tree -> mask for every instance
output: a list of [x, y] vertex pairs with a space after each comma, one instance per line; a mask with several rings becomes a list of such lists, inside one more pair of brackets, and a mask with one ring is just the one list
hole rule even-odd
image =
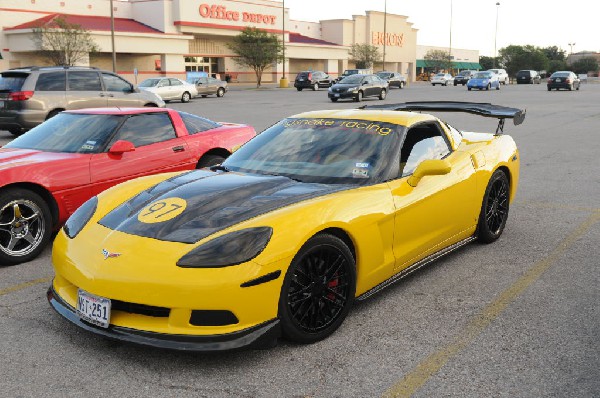
[[565, 61], [566, 59], [566, 51], [560, 49], [556, 46], [551, 46], [542, 49], [549, 61], [555, 60], [558, 61]]
[[559, 71], [568, 70], [569, 68], [565, 61], [563, 60], [551, 60], [550, 59], [549, 64], [547, 71], [548, 76], [549, 75], [557, 71]]
[[73, 66], [83, 60], [87, 60], [89, 54], [98, 51], [98, 47], [91, 36], [89, 32], [80, 25], [68, 23], [64, 18], [59, 16], [45, 25], [33, 29], [33, 40], [41, 55], [53, 65], [58, 66]]
[[449, 52], [442, 50], [429, 50], [424, 57], [425, 60], [428, 66], [435, 68], [436, 73], [440, 71], [438, 70], [444, 69], [449, 70], [452, 65]]
[[494, 68], [494, 64], [495, 65], [499, 64], [498, 59], [493, 57], [485, 56], [480, 56], [479, 59], [479, 63], [482, 67], [482, 70], [486, 70]]
[[517, 45], [510, 45], [510, 46], [500, 49], [500, 61], [509, 75], [514, 75], [520, 70], [526, 69], [541, 70], [546, 70], [550, 64], [545, 52], [541, 48], [530, 45], [521, 46]]
[[351, 46], [349, 53], [352, 59], [355, 63], [356, 68], [363, 69], [368, 69], [372, 68], [373, 64], [380, 61], [382, 57], [377, 47], [372, 45], [366, 44], [356, 44], [356, 43]]
[[599, 67], [598, 61], [592, 57], [588, 57], [577, 60], [570, 66], [574, 72], [578, 74], [586, 74], [593, 71], [594, 72], [598, 71]]
[[235, 60], [239, 65], [253, 69], [257, 79], [257, 88], [260, 87], [264, 70], [275, 62], [283, 60], [283, 45], [276, 36], [254, 27], [247, 27], [238, 35], [233, 38], [232, 42], [228, 44], [229, 49], [233, 51], [237, 56]]

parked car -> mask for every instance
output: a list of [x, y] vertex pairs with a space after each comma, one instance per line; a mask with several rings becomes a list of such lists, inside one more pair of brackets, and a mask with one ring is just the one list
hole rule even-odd
[[402, 89], [406, 84], [406, 78], [401, 74], [397, 72], [380, 71], [375, 74], [382, 79], [387, 80], [388, 84], [390, 88], [394, 86]]
[[505, 85], [509, 84], [510, 80], [508, 74], [505, 69], [490, 69], [487, 71], [489, 71], [497, 75], [500, 83]]
[[7, 70], [0, 73], [0, 130], [7, 130], [17, 136], [51, 118], [61, 111], [94, 107], [142, 107], [146, 106], [157, 107], [165, 107], [165, 102], [155, 94], [137, 89], [134, 85], [114, 73], [88, 67], [34, 67]]
[[254, 129], [246, 125], [214, 122], [201, 117], [170, 109], [148, 108], [97, 108], [62, 112], [0, 148], [0, 265], [16, 264], [34, 259], [49, 241], [51, 236], [82, 203], [106, 189], [129, 179], [158, 173], [191, 170], [219, 163], [240, 146], [255, 135]]
[[156, 94], [166, 102], [173, 100], [180, 100], [182, 103], [186, 103], [199, 94], [195, 84], [192, 84], [177, 78], [163, 77], [159, 77], [157, 78], [149, 78], [141, 82], [138, 86], [141, 90], [152, 92]]
[[456, 86], [460, 83], [463, 87], [477, 72], [478, 71], [470, 70], [463, 70], [458, 73], [454, 78], [454, 86]]
[[337, 82], [348, 76], [354, 75], [355, 74], [359, 74], [363, 75], [368, 74], [372, 74], [372, 71], [369, 69], [347, 69], [343, 71], [343, 73], [336, 79], [336, 83]]
[[326, 88], [330, 87], [333, 83], [333, 79], [329, 75], [324, 72], [320, 71], [302, 71], [297, 74], [295, 79], [294, 86], [299, 91], [305, 88], [311, 88], [314, 92], [320, 88]]
[[[272, 347], [280, 336], [299, 345], [324, 340], [338, 329], [356, 301], [363, 301], [434, 260], [476, 240], [490, 245], [503, 235], [519, 182], [520, 153], [510, 135], [458, 131], [431, 114], [414, 112], [459, 111], [521, 123], [526, 116], [523, 110], [486, 104], [450, 102], [428, 102], [302, 113], [284, 119], [258, 135], [214, 169], [168, 174], [130, 181], [90, 199], [71, 217], [55, 239], [53, 251], [54, 278], [46, 296], [50, 304], [64, 320], [91, 334], [149, 346], [190, 351], [214, 351]], [[66, 335], [72, 330], [56, 330]]]
[[381, 100], [385, 100], [389, 87], [388, 82], [375, 75], [354, 74], [346, 77], [328, 89], [328, 97], [333, 103], [341, 99], [345, 99], [350, 98], [359, 103], [365, 97], [377, 96]]
[[193, 80], [189, 82], [195, 85], [199, 96], [204, 98], [210, 95], [215, 95], [218, 97], [223, 97], [228, 90], [228, 83], [219, 79], [207, 76], [193, 79]]
[[491, 88], [495, 88], [496, 90], [500, 90], [500, 83], [498, 74], [494, 73], [490, 71], [482, 71], [476, 73], [467, 83], [467, 88], [469, 92], [474, 88], [481, 90], [488, 90]]
[[580, 80], [578, 76], [573, 72], [569, 71], [557, 71], [550, 76], [547, 81], [547, 86], [548, 92], [555, 88], [558, 92], [559, 89], [566, 89], [570, 91], [574, 89], [579, 91], [580, 85]]
[[453, 82], [453, 78], [451, 74], [447, 73], [437, 73], [432, 77], [431, 82], [432, 86], [434, 86], [438, 84], [445, 86]]
[[540, 84], [541, 82], [541, 77], [537, 71], [533, 70], [521, 70], [517, 72], [516, 77], [517, 84]]

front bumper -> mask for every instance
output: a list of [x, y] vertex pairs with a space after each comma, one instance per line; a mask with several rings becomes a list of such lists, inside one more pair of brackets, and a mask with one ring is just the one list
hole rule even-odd
[[354, 98], [357, 96], [357, 92], [350, 92], [346, 91], [346, 92], [339, 93], [335, 92], [336, 93], [330, 92], [328, 93], [328, 97], [331, 99], [343, 99]]
[[253, 327], [232, 333], [206, 336], [156, 333], [112, 325], [105, 329], [91, 324], [81, 320], [76, 313], [76, 310], [59, 296], [51, 284], [46, 295], [51, 306], [62, 316], [72, 323], [83, 329], [108, 338], [152, 347], [186, 351], [205, 352], [238, 350], [244, 348], [269, 348], [276, 344], [277, 338], [281, 335], [279, 319], [273, 319]]

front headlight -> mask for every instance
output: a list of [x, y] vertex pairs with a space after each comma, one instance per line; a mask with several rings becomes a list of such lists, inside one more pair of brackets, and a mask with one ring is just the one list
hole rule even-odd
[[97, 207], [98, 201], [97, 197], [95, 195], [83, 204], [72, 214], [64, 225], [63, 229], [68, 237], [72, 239], [79, 233], [91, 218], [95, 212]]
[[350, 87], [352, 88], [348, 88], [347, 91], [350, 92], [356, 92], [358, 89], [358, 87]]
[[177, 266], [185, 268], [217, 268], [236, 265], [251, 260], [260, 254], [264, 249], [268, 243], [272, 235], [272, 228], [268, 227], [257, 227], [236, 231], [219, 237], [197, 247], [177, 261]]

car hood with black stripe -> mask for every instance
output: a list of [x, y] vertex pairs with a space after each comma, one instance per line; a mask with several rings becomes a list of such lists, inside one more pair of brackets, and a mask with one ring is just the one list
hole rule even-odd
[[[130, 234], [166, 241], [186, 243], [194, 243], [218, 231], [260, 215], [295, 203], [353, 187], [348, 185], [335, 185], [298, 182], [283, 176], [276, 176], [236, 173], [217, 173], [201, 170], [197, 170], [175, 176], [141, 192], [104, 216], [98, 223], [108, 228]], [[138, 216], [143, 209], [154, 203], [175, 198], [183, 199], [186, 204], [185, 210], [176, 217], [162, 222], [146, 223], [139, 220]]]

